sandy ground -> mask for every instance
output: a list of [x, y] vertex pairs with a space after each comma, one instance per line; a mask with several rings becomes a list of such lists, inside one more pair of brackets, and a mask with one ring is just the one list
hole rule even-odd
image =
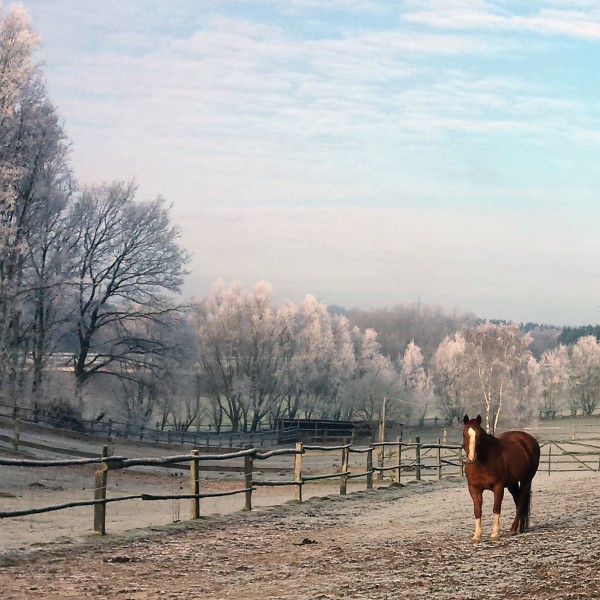
[[[56, 467], [36, 469], [1, 466], [0, 471], [0, 511], [14, 511], [93, 499], [94, 467]], [[3, 552], [47, 547], [81, 542], [93, 535], [93, 507], [86, 506], [0, 520], [0, 557]], [[191, 500], [142, 501], [140, 498], [107, 504], [106, 529], [109, 535], [135, 529], [165, 525], [190, 519]], [[188, 474], [180, 470], [170, 473], [129, 469], [125, 471], [110, 471], [108, 479], [107, 498], [146, 494], [190, 494]], [[243, 493], [231, 496], [201, 499], [201, 515], [223, 515], [239, 511], [244, 508], [245, 498]], [[252, 493], [253, 508], [280, 505], [294, 498], [293, 487], [260, 487]], [[239, 474], [216, 473], [209, 479], [203, 478], [199, 485], [202, 493], [220, 492], [243, 489], [244, 485]], [[304, 498], [339, 493], [339, 484], [316, 483], [305, 487]], [[289, 479], [289, 472], [280, 475], [270, 473], [263, 477], [275, 480]], [[364, 483], [349, 486], [349, 491], [366, 488]]]
[[[40, 595], [45, 598], [200, 599], [205, 598], [258, 600], [354, 598], [359, 599], [435, 598], [439, 600], [535, 598], [540, 599], [600, 598], [600, 474], [590, 473], [538, 475], [534, 481], [532, 528], [527, 534], [511, 537], [506, 535], [514, 513], [509, 496], [504, 502], [503, 535], [498, 541], [471, 545], [472, 508], [464, 480], [450, 479], [435, 483], [421, 482], [340, 496], [315, 497], [301, 504], [289, 502], [284, 505], [185, 522], [44, 547], [36, 550], [5, 551], [0, 558], [0, 587], [3, 599], [20, 600]], [[491, 494], [484, 496], [484, 535], [491, 530]]]

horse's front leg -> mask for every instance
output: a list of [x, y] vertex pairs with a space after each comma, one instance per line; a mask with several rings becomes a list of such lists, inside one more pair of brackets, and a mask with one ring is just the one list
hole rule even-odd
[[482, 493], [483, 490], [475, 486], [469, 485], [469, 492], [473, 501], [475, 521], [475, 528], [472, 540], [474, 544], [477, 543], [481, 536], [481, 527], [482, 505], [483, 496]]
[[504, 485], [497, 485], [493, 490], [494, 495], [493, 516], [493, 524], [492, 533], [490, 537], [491, 540], [496, 540], [499, 536], [501, 508], [503, 499], [504, 491]]

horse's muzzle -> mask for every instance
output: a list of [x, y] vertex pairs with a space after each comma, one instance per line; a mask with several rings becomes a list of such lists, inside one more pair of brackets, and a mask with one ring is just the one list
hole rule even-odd
[[468, 464], [472, 464], [476, 462], [477, 460], [477, 455], [475, 452], [473, 459], [469, 459], [468, 454], [466, 458], [466, 463]]

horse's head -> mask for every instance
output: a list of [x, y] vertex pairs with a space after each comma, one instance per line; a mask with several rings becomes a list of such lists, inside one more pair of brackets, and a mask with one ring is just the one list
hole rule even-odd
[[463, 420], [464, 424], [463, 433], [463, 447], [467, 456], [467, 463], [472, 463], [476, 461], [477, 457], [477, 444], [480, 437], [483, 432], [481, 425], [482, 421], [482, 417], [479, 415], [474, 419], [469, 419], [468, 415], [465, 415]]

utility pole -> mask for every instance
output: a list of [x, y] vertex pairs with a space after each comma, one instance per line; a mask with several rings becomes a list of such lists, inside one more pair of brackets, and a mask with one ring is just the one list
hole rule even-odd
[[378, 437], [378, 442], [383, 443], [385, 440], [386, 413], [386, 406], [388, 398], [384, 395], [382, 403], [382, 408], [379, 426]]

